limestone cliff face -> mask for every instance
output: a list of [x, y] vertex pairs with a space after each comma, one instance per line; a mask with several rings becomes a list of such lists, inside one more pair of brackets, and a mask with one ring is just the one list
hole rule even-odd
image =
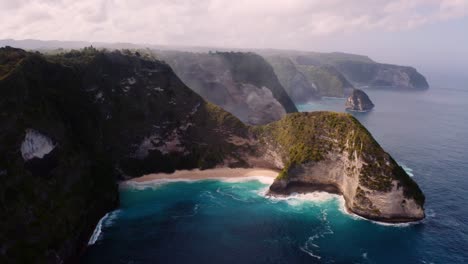
[[319, 99], [320, 97], [317, 86], [313, 80], [308, 79], [304, 73], [300, 71], [291, 59], [287, 57], [283, 56], [264, 56], [267, 60], [272, 66], [279, 80], [292, 100], [297, 104], [303, 103], [307, 103], [309, 101]]
[[420, 74], [417, 70], [411, 67], [407, 67], [387, 64], [372, 63], [353, 61], [342, 61], [335, 64], [335, 65], [346, 77], [349, 80], [357, 86], [365, 86], [381, 88], [390, 88], [404, 90], [421, 90], [428, 89], [429, 85], [424, 76]]
[[308, 60], [309, 57], [303, 56], [296, 56], [284, 54], [280, 55], [263, 55], [273, 67], [278, 78], [283, 85], [293, 101], [297, 104], [304, 103], [322, 97], [345, 97], [349, 95], [354, 87], [336, 68], [328, 64], [321, 64], [321, 60]]
[[270, 194], [288, 194], [292, 192], [308, 192], [316, 190], [323, 190], [342, 194], [345, 199], [347, 209], [366, 218], [388, 222], [400, 222], [415, 221], [424, 218], [424, 196], [416, 184], [392, 158], [378, 144], [364, 127], [351, 115], [327, 112], [315, 112], [290, 115], [283, 119], [260, 129], [260, 133], [268, 152], [275, 153], [281, 157], [282, 171], [270, 188]]
[[118, 205], [117, 180], [130, 178], [153, 172], [169, 172], [179, 169], [226, 167], [261, 167], [282, 169], [282, 173], [271, 187], [272, 192], [287, 193], [295, 187], [308, 191], [319, 188], [342, 193], [350, 210], [365, 217], [385, 221], [411, 221], [423, 218], [424, 196], [418, 187], [357, 121], [349, 115], [323, 112], [290, 114], [278, 121], [267, 125], [254, 127], [243, 124], [239, 119], [215, 105], [205, 101], [185, 85], [165, 63], [119, 52], [101, 52], [91, 49], [52, 56], [44, 56], [10, 48], [0, 49], [0, 178], [0, 206], [2, 210], [0, 221], [0, 235], [0, 263], [61, 263], [76, 259], [87, 242], [98, 219]]
[[[319, 96], [345, 97], [349, 96], [354, 87], [361, 87], [380, 88], [396, 90], [421, 90], [428, 89], [429, 85], [424, 76], [412, 67], [378, 63], [365, 56], [341, 53], [326, 53], [283, 51], [267, 52], [262, 53], [266, 58], [273, 57], [280, 57], [292, 61], [296, 69], [303, 73], [309, 83], [314, 83]], [[289, 72], [278, 67], [278, 62], [272, 64], [279, 76], [284, 75]], [[295, 89], [302, 90], [302, 85], [297, 88], [289, 89], [287, 93], [292, 94]]]
[[345, 105], [347, 110], [352, 111], [357, 111], [362, 112], [371, 110], [374, 106], [374, 105], [366, 93], [361, 90], [357, 89], [354, 89], [352, 93], [348, 98]]
[[261, 56], [251, 53], [230, 52], [204, 53], [172, 52], [160, 52], [158, 55], [167, 61], [184, 83], [207, 100], [219, 106], [233, 114], [246, 124], [264, 124], [278, 120], [287, 113], [297, 112], [295, 105], [279, 82], [270, 65]]

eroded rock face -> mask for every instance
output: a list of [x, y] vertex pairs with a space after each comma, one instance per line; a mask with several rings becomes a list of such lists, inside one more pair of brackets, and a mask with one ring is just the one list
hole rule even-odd
[[310, 102], [309, 101], [318, 99], [320, 97], [319, 93], [318, 88], [314, 80], [308, 79], [304, 73], [300, 71], [291, 59], [285, 56], [266, 56], [267, 61], [271, 64], [279, 80], [292, 100], [297, 104]]
[[37, 131], [33, 129], [27, 129], [26, 134], [24, 140], [21, 145], [21, 153], [24, 160], [27, 161], [36, 158], [42, 159], [46, 155], [50, 153], [55, 147], [54, 143], [51, 139]]
[[263, 124], [278, 120], [287, 113], [297, 112], [296, 107], [277, 79], [270, 65], [261, 57], [252, 53], [221, 53], [199, 54], [183, 52], [168, 52], [160, 55], [168, 62], [183, 82], [205, 99], [219, 106], [233, 114], [243, 122], [254, 125]]
[[354, 89], [352, 93], [348, 98], [345, 105], [346, 109], [346, 110], [353, 111], [364, 112], [369, 111], [374, 108], [374, 105], [366, 93], [361, 90], [357, 89]]

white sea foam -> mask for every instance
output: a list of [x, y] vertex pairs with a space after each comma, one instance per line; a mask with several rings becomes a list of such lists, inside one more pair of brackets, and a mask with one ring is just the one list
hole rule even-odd
[[289, 205], [294, 206], [299, 206], [304, 204], [305, 203], [323, 203], [328, 202], [335, 199], [338, 199], [342, 196], [335, 194], [333, 194], [325, 192], [313, 192], [309, 193], [301, 194], [297, 193], [293, 193], [287, 196], [275, 196], [266, 194], [263, 194], [273, 202], [286, 201]]
[[95, 244], [97, 241], [101, 239], [102, 233], [102, 228], [104, 227], [108, 227], [112, 225], [117, 217], [120, 210], [118, 210], [111, 212], [107, 213], [101, 218], [96, 226], [90, 239], [88, 242], [88, 246], [91, 245]]
[[131, 189], [142, 190], [150, 188], [152, 189], [156, 189], [165, 184], [179, 182], [185, 182], [189, 183], [198, 181], [202, 181], [198, 179], [186, 179], [178, 178], [176, 179], [157, 179], [149, 181], [139, 182], [133, 181], [129, 181], [121, 182], [120, 185], [121, 188], [126, 188]]
[[107, 213], [101, 218], [96, 226], [90, 239], [88, 242], [88, 245], [93, 245], [99, 238], [102, 232], [102, 224], [105, 219], [109, 214], [110, 213]]
[[413, 169], [409, 167], [402, 163], [399, 163], [399, 164], [410, 177], [414, 177]]
[[351, 212], [346, 209], [345, 202], [343, 197], [340, 198], [343, 198], [339, 200], [339, 210], [344, 214], [356, 220], [359, 220], [368, 221], [374, 224], [383, 226], [396, 227], [408, 227], [410, 226], [419, 224], [423, 222], [424, 220], [406, 223], [389, 223], [376, 221], [368, 219], [358, 215]]
[[253, 181], [255, 180], [258, 181], [263, 184], [270, 185], [274, 182], [274, 178], [273, 177], [263, 176], [249, 176], [245, 177], [227, 178], [215, 178], [217, 179], [225, 182], [232, 183], [244, 182]]
[[215, 191], [218, 193], [223, 196], [227, 196], [235, 200], [243, 202], [248, 202], [248, 199], [243, 199], [229, 192], [224, 192], [226, 191], [221, 190], [221, 188], [219, 188]]
[[308, 249], [304, 247], [299, 247], [301, 251], [302, 251], [315, 258], [320, 259], [321, 259], [321, 256], [316, 255], [311, 251]]
[[252, 181], [258, 181], [263, 184], [270, 185], [274, 182], [274, 178], [266, 176], [247, 176], [245, 177], [220, 177], [201, 179], [186, 179], [182, 178], [168, 179], [158, 179], [142, 182], [131, 181], [127, 181], [120, 183], [120, 187], [141, 190], [149, 188], [157, 188], [165, 184], [177, 182], [185, 182], [189, 183], [203, 181], [214, 180], [221, 181], [229, 183], [238, 183]]

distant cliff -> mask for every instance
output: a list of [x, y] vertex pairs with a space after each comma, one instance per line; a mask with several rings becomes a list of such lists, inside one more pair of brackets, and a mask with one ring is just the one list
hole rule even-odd
[[226, 167], [252, 167], [275, 168], [283, 170], [270, 189], [272, 193], [286, 194], [298, 187], [309, 191], [316, 189], [340, 192], [344, 195], [348, 209], [364, 217], [390, 222], [413, 221], [424, 217], [424, 196], [417, 185], [375, 141], [366, 129], [350, 115], [327, 112], [288, 114], [279, 121], [263, 126], [247, 126], [234, 116], [215, 105], [205, 101], [182, 82], [167, 64], [129, 53], [116, 52], [100, 52], [91, 48], [52, 56], [45, 56], [10, 48], [0, 49], [1, 74], [0, 81], [0, 167], [0, 206], [2, 210], [0, 221], [0, 256], [0, 263], [60, 263], [75, 260], [85, 246], [99, 218], [118, 205], [117, 180], [130, 178], [153, 172], [169, 172], [179, 169]]
[[279, 79], [293, 100], [297, 103], [302, 103], [322, 96], [331, 97], [345, 97], [349, 96], [355, 87], [376, 88], [382, 88], [396, 90], [416, 90], [427, 89], [429, 86], [424, 76], [419, 73], [416, 69], [409, 67], [378, 63], [365, 56], [342, 53], [324, 53], [289, 51], [266, 51], [260, 52], [272, 65]]
[[158, 55], [168, 63], [182, 80], [186, 84], [205, 99], [225, 109], [247, 124], [264, 124], [278, 120], [287, 113], [297, 112], [296, 107], [278, 80], [271, 66], [260, 56], [253, 53], [229, 52], [205, 53], [171, 52], [159, 52]]
[[364, 86], [380, 88], [388, 88], [406, 90], [413, 90], [428, 89], [429, 85], [424, 76], [420, 74], [417, 70], [411, 67], [407, 67], [387, 64], [361, 62], [355, 61], [344, 61], [334, 64], [347, 78], [349, 80], [359, 87]]

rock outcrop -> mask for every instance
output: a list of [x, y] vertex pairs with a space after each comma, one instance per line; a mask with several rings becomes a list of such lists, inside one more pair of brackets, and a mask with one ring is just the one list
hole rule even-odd
[[278, 120], [287, 113], [297, 112], [296, 107], [276, 77], [272, 68], [262, 57], [253, 53], [231, 52], [201, 53], [177, 52], [161, 52], [157, 54], [170, 65], [183, 82], [205, 99], [219, 106], [233, 114], [246, 124], [264, 124]]
[[0, 221], [0, 263], [62, 263], [75, 259], [86, 245], [94, 227], [100, 218], [118, 205], [117, 181], [153, 172], [169, 172], [179, 169], [226, 167], [258, 167], [282, 169], [282, 173], [271, 187], [271, 193], [286, 193], [298, 186], [309, 190], [321, 188], [342, 193], [350, 210], [364, 217], [390, 222], [411, 221], [423, 218], [424, 196], [418, 186], [375, 141], [366, 129], [350, 115], [327, 112], [289, 114], [279, 121], [263, 126], [247, 126], [234, 116], [215, 105], [205, 101], [185, 85], [165, 63], [119, 52], [99, 52], [91, 48], [53, 56], [45, 56], [10, 48], [0, 49], [1, 70], [0, 85], [0, 131], [0, 206], [2, 210]]
[[354, 89], [352, 93], [348, 98], [345, 105], [346, 109], [346, 110], [353, 111], [364, 112], [369, 111], [374, 108], [374, 105], [368, 96], [365, 92], [359, 89]]

